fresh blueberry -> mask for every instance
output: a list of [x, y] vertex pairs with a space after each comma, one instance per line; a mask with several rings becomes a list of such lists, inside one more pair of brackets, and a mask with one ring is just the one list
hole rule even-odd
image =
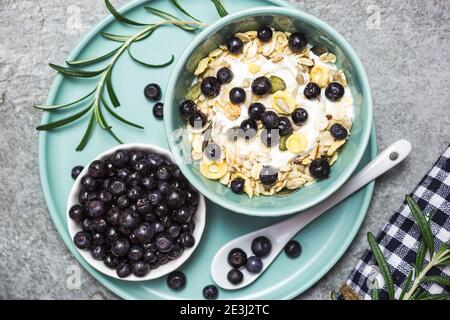
[[146, 263], [142, 261], [139, 261], [132, 264], [132, 273], [137, 277], [144, 277], [149, 272], [150, 268], [150, 266]]
[[80, 174], [84, 168], [83, 166], [76, 166], [72, 168], [71, 172], [71, 176], [74, 180], [77, 179], [77, 178]]
[[266, 26], [262, 26], [264, 27], [259, 28], [257, 32], [257, 36], [259, 40], [263, 42], [267, 42], [270, 41], [273, 35], [273, 32], [271, 28]]
[[279, 123], [278, 125], [279, 135], [282, 136], [290, 135], [293, 131], [293, 129], [292, 125], [290, 121], [287, 117], [281, 116], [283, 117], [279, 117]]
[[263, 125], [266, 129], [275, 129], [278, 127], [279, 123], [279, 118], [276, 112], [272, 111], [269, 110], [262, 113], [261, 117], [261, 121]]
[[165, 225], [160, 222], [154, 222], [153, 224], [152, 222], [152, 227], [154, 231], [155, 236], [157, 234], [163, 233], [165, 230]]
[[209, 285], [205, 287], [204, 288], [202, 292], [204, 297], [204, 298], [209, 300], [216, 299], [218, 296], [218, 292], [219, 294], [217, 287], [214, 285]]
[[92, 243], [95, 245], [100, 245], [104, 243], [105, 241], [105, 239], [101, 233], [93, 233], [92, 236]]
[[103, 177], [106, 173], [107, 169], [105, 164], [106, 163], [100, 160], [95, 160], [90, 164], [88, 169], [89, 175], [95, 178], [99, 178]]
[[173, 260], [178, 258], [183, 254], [184, 250], [182, 247], [176, 244], [174, 244], [170, 250], [167, 255], [168, 255], [169, 260]]
[[348, 137], [348, 133], [347, 129], [340, 124], [338, 123], [334, 123], [330, 128], [330, 134], [337, 140], [342, 140]]
[[184, 100], [180, 105], [180, 113], [183, 118], [187, 119], [192, 116], [196, 113], [197, 109], [195, 102], [191, 100]]
[[106, 220], [101, 218], [96, 218], [93, 220], [92, 227], [92, 231], [95, 232], [103, 233], [107, 231], [108, 227], [108, 224]]
[[81, 178], [81, 184], [83, 188], [84, 189], [88, 191], [94, 191], [98, 186], [98, 184], [97, 180], [93, 177], [88, 175]]
[[212, 98], [218, 96], [220, 92], [221, 85], [218, 79], [214, 77], [209, 76], [209, 77], [204, 78], [201, 83], [201, 92], [207, 97]]
[[299, 256], [301, 252], [301, 246], [299, 242], [294, 240], [290, 240], [286, 245], [284, 249], [286, 254], [291, 258], [295, 258]]
[[119, 150], [115, 152], [111, 159], [111, 161], [114, 167], [118, 168], [122, 168], [127, 164], [130, 159], [128, 152], [124, 150]]
[[235, 179], [231, 181], [231, 185], [230, 187], [232, 191], [233, 192], [237, 194], [241, 194], [244, 192], [245, 180], [242, 178], [235, 178]]
[[106, 243], [110, 243], [114, 240], [119, 236], [119, 232], [117, 228], [115, 227], [111, 227], [109, 228], [108, 228], [104, 235], [105, 241]]
[[204, 153], [207, 158], [214, 161], [216, 160], [220, 160], [222, 154], [220, 146], [215, 143], [209, 143], [205, 148]]
[[221, 84], [228, 84], [232, 81], [234, 77], [233, 73], [230, 69], [226, 67], [222, 67], [222, 68], [218, 70], [217, 74], [217, 78]]
[[171, 176], [170, 170], [168, 166], [161, 166], [156, 172], [157, 178], [162, 181], [166, 181], [170, 180]]
[[157, 261], [159, 264], [160, 265], [167, 264], [165, 263], [169, 262], [169, 259], [167, 253], [159, 251], [156, 252], [157, 260]]
[[244, 102], [246, 98], [246, 93], [244, 89], [239, 87], [234, 87], [236, 88], [232, 88], [229, 93], [229, 97], [230, 101], [234, 104], [239, 104]]
[[137, 201], [143, 194], [143, 192], [141, 188], [136, 186], [129, 189], [128, 188], [127, 194], [128, 198], [129, 198], [133, 201]]
[[99, 200], [93, 200], [87, 202], [86, 207], [87, 213], [89, 217], [94, 218], [100, 217], [105, 214], [106, 210], [105, 203]]
[[112, 254], [107, 254], [104, 260], [104, 264], [109, 268], [114, 269], [119, 265], [120, 261], [120, 259]]
[[271, 251], [272, 247], [271, 241], [266, 237], [262, 236], [255, 238], [252, 242], [251, 247], [252, 251], [255, 255], [255, 256], [263, 258], [267, 256], [268, 256]]
[[306, 110], [302, 108], [297, 108], [292, 112], [291, 117], [294, 123], [298, 125], [303, 125], [308, 119], [308, 114]]
[[143, 259], [144, 261], [150, 263], [152, 263], [156, 261], [157, 259], [156, 253], [153, 251], [147, 250], [144, 252]]
[[168, 233], [170, 237], [174, 238], [178, 238], [180, 234], [182, 229], [180, 225], [175, 223], [168, 228]]
[[106, 251], [103, 245], [95, 245], [91, 248], [90, 253], [93, 259], [97, 260], [101, 260], [100, 261], [104, 259], [106, 255]]
[[271, 147], [275, 146], [276, 145], [279, 143], [279, 136], [280, 134], [278, 129], [263, 129], [261, 132], [261, 137], [260, 135], [261, 140], [266, 146]]
[[84, 231], [90, 234], [91, 233], [93, 232], [93, 219], [87, 218], [81, 222], [81, 226], [83, 230]]
[[246, 265], [247, 261], [247, 256], [245, 252], [242, 249], [238, 248], [234, 248], [229, 252], [228, 257], [227, 259], [229, 264], [234, 268], [240, 268]]
[[269, 186], [274, 185], [278, 178], [278, 171], [274, 168], [270, 166], [263, 166], [259, 176], [262, 184]]
[[119, 223], [120, 210], [118, 208], [114, 207], [111, 208], [107, 210], [106, 218], [107, 222], [113, 226], [117, 226]]
[[194, 114], [194, 115], [189, 118], [189, 123], [192, 127], [197, 128], [201, 128], [206, 125], [207, 121], [207, 117], [202, 112], [198, 111]]
[[192, 234], [188, 233], [189, 232], [184, 232], [184, 233], [180, 235], [180, 240], [182, 245], [186, 248], [190, 248], [194, 246], [195, 244], [195, 239]]
[[121, 180], [123, 181], [127, 181], [128, 178], [131, 174], [130, 170], [126, 168], [121, 168], [117, 170], [116, 177]]
[[110, 185], [109, 187], [109, 191], [111, 192], [113, 196], [119, 196], [125, 193], [126, 191], [126, 185], [123, 181], [119, 180], [113, 180]]
[[289, 48], [294, 52], [300, 52], [304, 50], [306, 48], [307, 44], [307, 40], [305, 36], [301, 33], [295, 32], [290, 35], [288, 41]]
[[133, 233], [141, 244], [145, 244], [150, 242], [152, 239], [154, 235], [154, 231], [150, 223], [146, 222], [145, 222], [141, 224], [135, 229], [134, 229]]
[[127, 229], [132, 230], [136, 228], [139, 225], [140, 221], [140, 217], [138, 213], [130, 209], [126, 209], [120, 213], [119, 218], [119, 226]]
[[159, 234], [158, 234], [155, 241], [156, 243], [156, 245], [159, 251], [163, 252], [167, 252], [171, 249], [173, 244], [173, 240], [167, 234], [163, 233]]
[[134, 262], [138, 261], [142, 258], [144, 254], [144, 250], [142, 246], [136, 245], [132, 245], [129, 250], [127, 256], [130, 261], [134, 261]]
[[161, 155], [155, 154], [150, 154], [147, 158], [149, 164], [151, 169], [154, 170], [160, 167], [164, 163], [164, 159]]
[[130, 264], [123, 262], [122, 262], [117, 265], [116, 270], [117, 275], [121, 278], [125, 278], [129, 276], [131, 273], [131, 268]]
[[141, 184], [145, 189], [149, 191], [155, 189], [157, 185], [157, 181], [156, 176], [148, 176], [141, 179]]
[[196, 207], [199, 202], [199, 197], [198, 193], [192, 190], [187, 190], [186, 193], [186, 202]]
[[153, 107], [152, 112], [155, 118], [158, 119], [163, 119], [164, 111], [164, 104], [161, 102], [157, 102]]
[[313, 160], [310, 164], [309, 168], [310, 174], [314, 177], [318, 179], [325, 179], [329, 177], [330, 171], [330, 166], [326, 158], [318, 158]]
[[85, 218], [85, 214], [84, 210], [82, 206], [78, 204], [76, 204], [70, 208], [69, 213], [70, 218], [78, 222], [80, 222]]
[[316, 99], [320, 96], [321, 92], [321, 90], [319, 86], [315, 83], [314, 82], [310, 82], [305, 86], [304, 91], [304, 95], [307, 99], [311, 100], [315, 100]]
[[98, 199], [103, 202], [107, 204], [110, 204], [113, 200], [113, 196], [110, 191], [105, 190], [101, 190], [98, 195]]
[[272, 90], [272, 85], [270, 81], [267, 77], [262, 76], [257, 78], [253, 80], [251, 85], [252, 91], [255, 95], [262, 96], [267, 94], [271, 92]]
[[140, 214], [147, 214], [151, 212], [152, 207], [150, 203], [150, 200], [146, 197], [142, 197], [137, 200], [135, 205], [136, 207], [136, 211]]
[[147, 99], [151, 101], [156, 101], [160, 100], [161, 96], [161, 89], [159, 85], [155, 83], [151, 83], [146, 86], [144, 90], [144, 94]]
[[166, 199], [167, 205], [172, 209], [177, 209], [181, 207], [185, 204], [186, 198], [186, 194], [182, 191], [177, 189], [173, 189], [167, 194]]
[[84, 231], [79, 231], [81, 232], [77, 232], [74, 237], [74, 244], [80, 249], [86, 249], [90, 247], [92, 242], [91, 237], [88, 233]]
[[229, 38], [227, 42], [227, 50], [234, 54], [241, 53], [243, 50], [243, 44], [242, 40], [237, 37], [233, 36], [234, 37]]
[[343, 86], [338, 82], [333, 82], [329, 83], [325, 91], [325, 96], [331, 101], [336, 101], [340, 100], [343, 96], [345, 92], [345, 90]]
[[179, 208], [173, 211], [173, 219], [178, 222], [182, 224], [187, 223], [191, 220], [193, 212], [186, 207], [181, 207], [183, 208]]
[[253, 273], [260, 273], [263, 267], [263, 263], [260, 257], [254, 256], [252, 256], [248, 258], [246, 266], [245, 266], [248, 272]]
[[249, 107], [248, 111], [248, 115], [250, 119], [259, 120], [261, 119], [262, 114], [266, 111], [266, 107], [261, 103], [252, 103]]
[[111, 251], [114, 255], [118, 257], [122, 257], [126, 255], [127, 254], [130, 247], [130, 244], [128, 240], [123, 238], [116, 238], [111, 244]]
[[238, 269], [232, 269], [228, 272], [227, 277], [228, 281], [233, 284], [238, 284], [242, 282], [244, 277], [242, 272]]
[[160, 218], [162, 218], [168, 215], [170, 211], [170, 210], [169, 206], [165, 203], [159, 203], [154, 209], [155, 214]]
[[162, 200], [162, 196], [161, 192], [155, 190], [148, 193], [147, 196], [152, 206], [155, 206], [159, 204]]
[[130, 205], [130, 200], [126, 194], [122, 194], [124, 195], [119, 196], [116, 201], [116, 204], [119, 209], [124, 209], [129, 207]]
[[180, 271], [174, 271], [170, 273], [167, 278], [167, 284], [169, 287], [170, 288], [174, 290], [179, 290], [185, 287], [186, 283], [186, 276]]

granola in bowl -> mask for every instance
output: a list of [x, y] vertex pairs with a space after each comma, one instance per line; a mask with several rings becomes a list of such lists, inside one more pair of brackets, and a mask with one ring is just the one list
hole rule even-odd
[[199, 62], [195, 72], [196, 78], [180, 106], [180, 111], [187, 124], [192, 158], [199, 162], [200, 173], [208, 179], [215, 180], [229, 187], [236, 193], [245, 193], [249, 196], [284, 194], [312, 184], [318, 180], [328, 178], [331, 166], [337, 159], [339, 149], [346, 143], [352, 126], [354, 105], [352, 95], [348, 87], [345, 72], [337, 67], [335, 55], [326, 48], [309, 44], [303, 34], [278, 31], [265, 26], [256, 31], [237, 33]]

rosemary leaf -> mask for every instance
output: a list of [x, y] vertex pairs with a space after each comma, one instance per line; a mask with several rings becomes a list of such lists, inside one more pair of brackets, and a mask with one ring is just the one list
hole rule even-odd
[[432, 276], [426, 276], [422, 278], [421, 282], [424, 283], [434, 283], [438, 284], [442, 286], [450, 286], [450, 277], [448, 276], [430, 275]]
[[373, 299], [371, 300], [380, 300], [380, 296], [378, 295], [380, 294], [378, 281], [375, 278], [373, 285], [371, 298]]
[[106, 78], [106, 85], [108, 94], [113, 105], [116, 109], [119, 105], [120, 107], [120, 102], [118, 99], [112, 84], [112, 78], [111, 80], [112, 74], [112, 68], [111, 68]]
[[448, 260], [446, 260], [439, 263], [438, 266], [444, 267], [446, 266], [450, 266], [450, 259]]
[[188, 31], [193, 31], [198, 29], [199, 27], [198, 26], [194, 26], [184, 23], [176, 23], [183, 21], [177, 17], [173, 15], [150, 6], [145, 6], [144, 8], [149, 12], [168, 21], [173, 21], [173, 24], [182, 29]]
[[394, 286], [392, 276], [389, 270], [389, 267], [383, 255], [375, 238], [373, 234], [369, 232], [367, 235], [368, 242], [372, 252], [379, 267], [382, 275], [384, 279], [390, 301], [394, 299]]
[[114, 117], [118, 120], [126, 124], [140, 129], [144, 129], [143, 127], [127, 120], [123, 118], [113, 111], [111, 108], [104, 99], [102, 96], [101, 100], [107, 111]]
[[92, 106], [89, 106], [81, 111], [68, 117], [53, 122], [38, 126], [36, 129], [40, 131], [44, 131], [49, 130], [63, 126], [72, 122], [80, 118], [88, 112], [91, 107]]
[[419, 274], [423, 266], [424, 260], [425, 260], [426, 250], [427, 248], [425, 242], [422, 240], [420, 240], [415, 262], [416, 274]]
[[104, 128], [118, 143], [123, 144], [123, 143], [115, 134], [112, 130], [112, 127], [106, 122], [99, 104], [97, 110], [98, 114], [98, 117], [101, 124], [102, 126], [103, 124]]
[[424, 297], [419, 300], [446, 300], [450, 299], [450, 293], [444, 293], [440, 294], [431, 294]]
[[[132, 38], [132, 36], [124, 35], [118, 35], [105, 32], [101, 32], [100, 34], [105, 38], [112, 41], [119, 42], [125, 42], [131, 38]], [[146, 38], [152, 33], [154, 29], [151, 29], [150, 31], [138, 37], [133, 41], [136, 42], [137, 42], [142, 40]]]
[[429, 221], [428, 221], [420, 208], [408, 194], [406, 198], [407, 203], [416, 221], [421, 232], [421, 234], [427, 247], [430, 254], [430, 260], [433, 256], [434, 252], [434, 238], [431, 229]]
[[178, 0], [171, 0], [171, 1], [177, 8], [179, 10], [184, 14], [189, 17], [196, 21], [200, 22], [202, 22], [193, 16], [182, 7]]
[[101, 61], [114, 55], [120, 48], [120, 47], [117, 48], [101, 56], [95, 58], [87, 59], [76, 60], [70, 61], [66, 61], [67, 64], [71, 66], [83, 66], [88, 65]]
[[404, 283], [403, 282], [403, 287], [400, 295], [398, 300], [403, 300], [403, 298], [408, 290], [411, 284], [412, 279], [414, 272], [414, 270], [411, 270], [408, 275]]
[[101, 74], [105, 69], [94, 71], [87, 71], [76, 69], [71, 69], [50, 63], [49, 66], [54, 69], [63, 74], [67, 76], [85, 78], [89, 78], [97, 76]]
[[118, 20], [124, 23], [137, 26], [147, 26], [148, 24], [137, 22], [128, 18], [125, 17], [116, 10], [108, 0], [105, 0], [105, 3], [107, 8], [114, 17]]
[[85, 147], [91, 135], [95, 119], [95, 115], [94, 111], [92, 111], [90, 119], [88, 125], [82, 138], [82, 139], [79, 144], [76, 148], [76, 151], [82, 151]]
[[222, 0], [211, 0], [215, 6], [218, 13], [221, 17], [227, 16], [228, 14], [227, 10], [225, 8]]
[[34, 105], [35, 108], [49, 111], [63, 108], [77, 104], [92, 95], [95, 91], [95, 89], [83, 97], [77, 100], [66, 104], [52, 105]]
[[157, 68], [161, 68], [170, 65], [174, 60], [174, 56], [172, 53], [171, 59], [168, 61], [164, 63], [160, 64], [150, 64], [142, 61], [132, 55], [131, 50], [131, 45], [127, 47], [127, 49], [128, 53], [132, 60], [146, 67]]

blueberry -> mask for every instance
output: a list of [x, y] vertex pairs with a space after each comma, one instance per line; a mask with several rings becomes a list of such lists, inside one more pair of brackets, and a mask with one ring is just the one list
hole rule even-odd
[[74, 237], [74, 244], [80, 249], [86, 249], [90, 247], [92, 242], [91, 237], [88, 233], [84, 231], [79, 231], [81, 232], [77, 232]]
[[130, 261], [134, 261], [134, 262], [138, 261], [143, 257], [144, 251], [143, 247], [138, 245], [132, 245], [129, 250], [127, 256]]
[[150, 268], [148, 264], [142, 261], [139, 261], [132, 264], [132, 273], [137, 277], [143, 277], [149, 272]]
[[155, 241], [156, 243], [156, 245], [159, 251], [163, 252], [167, 252], [171, 249], [173, 244], [173, 240], [167, 234], [163, 233], [159, 234], [158, 234]]
[[72, 168], [71, 172], [71, 176], [74, 180], [77, 179], [77, 178], [80, 174], [84, 168], [83, 166], [76, 166]]
[[211, 160], [220, 160], [222, 154], [220, 146], [215, 143], [209, 143], [205, 148], [204, 152], [207, 158]]
[[306, 110], [302, 108], [297, 108], [292, 112], [291, 117], [294, 123], [298, 125], [303, 125], [308, 119], [308, 114]]
[[122, 257], [126, 255], [127, 254], [130, 247], [130, 244], [128, 240], [123, 238], [116, 238], [111, 244], [111, 251], [114, 255], [118, 257]]
[[261, 121], [264, 127], [268, 129], [276, 129], [278, 126], [279, 122], [279, 118], [277, 114], [273, 111], [265, 111], [261, 116]]
[[331, 101], [337, 101], [342, 98], [345, 92], [345, 90], [343, 86], [338, 82], [332, 82], [330, 83], [329, 83], [325, 91], [325, 96]]
[[263, 258], [267, 256], [268, 256], [271, 251], [272, 247], [271, 241], [266, 237], [262, 236], [255, 238], [252, 242], [251, 247], [252, 251], [255, 255], [255, 256]]
[[131, 188], [127, 191], [127, 196], [133, 201], [137, 201], [143, 194], [143, 192], [141, 188], [136, 186]]
[[173, 260], [178, 258], [182, 255], [184, 250], [181, 246], [174, 244], [170, 250], [167, 255], [169, 259], [169, 260]]
[[106, 166], [104, 162], [100, 160], [95, 160], [90, 164], [88, 169], [89, 175], [95, 178], [99, 178], [103, 177], [106, 173]]
[[161, 265], [166, 264], [169, 260], [167, 253], [161, 252], [162, 251], [157, 251], [156, 254], [157, 258], [157, 262]]
[[248, 115], [250, 119], [259, 120], [261, 119], [262, 114], [266, 111], [266, 107], [261, 103], [253, 103], [249, 106], [248, 111]]
[[284, 249], [287, 256], [291, 258], [295, 258], [299, 256], [301, 252], [301, 247], [300, 243], [294, 240], [290, 240], [286, 245]]
[[261, 132], [261, 137], [260, 135], [261, 140], [266, 146], [271, 147], [272, 147], [278, 144], [279, 142], [279, 130], [277, 129], [263, 129]]
[[93, 201], [88, 201], [86, 205], [86, 208], [88, 216], [92, 218], [96, 218], [101, 216], [104, 215], [106, 210], [105, 205], [102, 201], [98, 200], [91, 200]]
[[318, 179], [325, 179], [329, 177], [330, 171], [330, 166], [326, 158], [318, 158], [314, 160], [310, 164], [309, 168], [310, 174], [314, 177]]
[[193, 232], [195, 229], [195, 222], [193, 221], [189, 221], [191, 222], [181, 225], [182, 230], [185, 231], [190, 232], [188, 233], [193, 233]]
[[94, 232], [98, 232], [102, 233], [106, 232], [108, 228], [108, 224], [106, 220], [101, 218], [96, 218], [93, 220], [92, 227], [92, 231]]
[[234, 87], [236, 88], [232, 88], [229, 93], [229, 97], [230, 101], [234, 104], [238, 104], [243, 103], [246, 99], [246, 93], [244, 89], [239, 87]]
[[174, 238], [178, 238], [178, 237], [180, 234], [182, 229], [180, 225], [178, 224], [172, 224], [168, 229], [168, 233], [170, 237]]
[[105, 258], [106, 254], [105, 248], [101, 245], [96, 245], [91, 248], [90, 253], [93, 259], [102, 261]]
[[146, 214], [151, 212], [152, 207], [150, 203], [150, 200], [146, 197], [140, 197], [136, 202], [136, 211], [140, 214]]
[[147, 159], [141, 159], [137, 161], [133, 166], [134, 171], [141, 177], [143, 177], [147, 176], [151, 169], [150, 165]]
[[180, 113], [183, 118], [187, 119], [192, 116], [196, 113], [197, 109], [195, 102], [191, 100], [184, 100], [180, 105]]
[[149, 164], [151, 169], [154, 170], [160, 167], [164, 163], [164, 159], [161, 155], [155, 154], [150, 154], [147, 158]]
[[137, 172], [133, 172], [133, 173], [129, 175], [126, 181], [127, 186], [132, 187], [140, 185], [141, 181], [141, 179], [138, 173]]
[[174, 271], [169, 274], [167, 278], [167, 284], [169, 287], [170, 288], [174, 290], [179, 290], [185, 287], [186, 283], [186, 278], [184, 274], [180, 271]]
[[202, 293], [204, 297], [205, 298], [209, 300], [214, 299], [216, 299], [218, 296], [218, 292], [219, 294], [217, 287], [214, 285], [209, 285], [205, 287], [204, 288], [202, 292]]
[[257, 78], [253, 80], [251, 85], [252, 91], [255, 95], [262, 96], [267, 94], [271, 92], [272, 90], [272, 85], [270, 81], [267, 77], [262, 76]]
[[252, 119], [244, 119], [240, 125], [240, 127], [244, 132], [246, 137], [253, 137], [255, 136], [258, 129], [258, 126], [256, 120]]
[[227, 42], [227, 50], [234, 54], [241, 53], [243, 50], [243, 45], [244, 47], [242, 40], [237, 37], [233, 36], [234, 37], [229, 38]]
[[240, 268], [246, 265], [247, 261], [247, 256], [245, 252], [242, 249], [238, 248], [234, 248], [229, 252], [227, 260], [230, 265], [234, 268]]
[[288, 44], [290, 49], [294, 52], [300, 52], [304, 50], [306, 48], [307, 44], [307, 40], [305, 36], [301, 33], [295, 32], [296, 33], [292, 33], [289, 37]]
[[177, 209], [181, 207], [185, 204], [186, 198], [186, 196], [184, 192], [180, 190], [174, 189], [169, 192], [166, 197], [166, 201], [168, 206], [172, 209]]
[[154, 222], [152, 225], [153, 231], [154, 229], [154, 234], [159, 234], [164, 232], [165, 230], [165, 226], [160, 222]]
[[83, 230], [84, 231], [90, 233], [93, 231], [93, 220], [89, 218], [87, 218], [82, 221], [81, 226]]
[[122, 262], [117, 265], [116, 270], [117, 275], [121, 278], [125, 278], [129, 276], [131, 273], [131, 267], [128, 263]]
[[244, 192], [245, 180], [242, 178], [235, 178], [235, 179], [231, 181], [231, 185], [230, 187], [232, 191], [233, 192], [237, 194], [241, 194]]
[[106, 218], [107, 222], [113, 226], [117, 226], [119, 223], [120, 210], [117, 208], [114, 207], [107, 210]]
[[88, 200], [88, 199], [90, 192], [86, 190], [82, 189], [82, 191], [81, 189], [78, 195], [78, 200], [80, 204], [85, 205]]
[[109, 191], [111, 192], [113, 196], [119, 196], [125, 193], [126, 191], [126, 185], [123, 181], [119, 180], [116, 180], [112, 181], [109, 187]]
[[127, 229], [132, 230], [138, 226], [140, 222], [140, 218], [139, 214], [135, 212], [130, 209], [125, 209], [124, 211], [120, 213], [119, 218], [119, 226]]
[[163, 218], [169, 214], [170, 210], [169, 206], [165, 203], [159, 203], [154, 209], [155, 214], [160, 218]]
[[100, 245], [104, 243], [105, 241], [105, 240], [102, 234], [100, 233], [93, 233], [92, 236], [92, 243], [95, 245]]
[[197, 128], [201, 128], [206, 125], [207, 121], [207, 118], [202, 112], [198, 111], [194, 115], [189, 118], [189, 123], [192, 127]]
[[304, 95], [307, 99], [311, 100], [315, 100], [316, 99], [320, 96], [321, 92], [321, 90], [319, 86], [315, 83], [314, 82], [310, 82], [305, 86], [304, 91]]
[[143, 258], [144, 261], [150, 263], [152, 263], [156, 261], [157, 259], [156, 253], [152, 251], [148, 250], [147, 249], [144, 253]]
[[281, 116], [283, 117], [279, 117], [279, 123], [278, 125], [279, 135], [282, 136], [290, 135], [293, 131], [293, 129], [292, 125], [290, 121], [287, 117]]
[[98, 199], [103, 202], [108, 204], [112, 202], [113, 198], [113, 196], [110, 191], [105, 190], [101, 190], [98, 195]]
[[207, 97], [212, 98], [218, 96], [220, 92], [221, 85], [218, 79], [214, 77], [209, 76], [209, 77], [204, 78], [201, 83], [201, 92]]
[[94, 177], [87, 175], [88, 176], [84, 176], [81, 180], [81, 184], [84, 189], [88, 191], [93, 191], [98, 187], [98, 183], [97, 181]]
[[112, 254], [107, 254], [104, 260], [104, 264], [108, 267], [112, 269], [114, 269], [119, 265], [120, 261], [120, 259]]
[[223, 67], [217, 71], [217, 78], [221, 84], [228, 84], [233, 80], [234, 76], [233, 72], [228, 68], [227, 67]]
[[126, 168], [121, 168], [117, 170], [116, 177], [119, 179], [123, 181], [126, 181], [131, 174], [130, 170]]
[[348, 137], [348, 133], [347, 129], [340, 124], [338, 123], [334, 123], [330, 128], [330, 134], [337, 140], [342, 140]]
[[114, 240], [119, 236], [119, 232], [117, 228], [115, 227], [109, 227], [105, 233], [104, 238], [106, 243], [110, 243]]
[[145, 222], [141, 224], [135, 229], [134, 229], [133, 233], [141, 244], [145, 244], [150, 242], [152, 239], [154, 235], [154, 231], [150, 223], [146, 222]]
[[263, 263], [260, 257], [254, 256], [252, 256], [248, 258], [246, 266], [245, 266], [248, 272], [253, 273], [260, 273], [263, 267]]
[[173, 219], [178, 222], [182, 224], [187, 223], [191, 220], [192, 216], [192, 212], [185, 207], [183, 207], [175, 210], [174, 209], [173, 215]]
[[189, 232], [184, 232], [184, 233], [180, 235], [180, 240], [182, 245], [186, 248], [190, 248], [194, 246], [195, 244], [195, 239], [192, 234], [188, 233]]
[[123, 150], [119, 150], [117, 151], [116, 151], [110, 160], [114, 167], [119, 168], [123, 168], [127, 164], [130, 159], [129, 153], [127, 151]]
[[274, 168], [270, 166], [263, 166], [259, 176], [261, 181], [264, 185], [270, 186], [274, 184], [277, 181], [278, 177], [278, 171]]
[[232, 269], [228, 272], [227, 277], [228, 281], [233, 284], [238, 284], [242, 282], [244, 277], [242, 272], [238, 269]]
[[259, 40], [263, 42], [267, 42], [270, 41], [273, 35], [273, 32], [271, 28], [266, 26], [262, 26], [264, 27], [259, 28], [257, 32], [257, 36]]
[[155, 189], [157, 185], [157, 181], [156, 176], [148, 176], [141, 179], [141, 184], [145, 189], [149, 191]]
[[116, 201], [116, 204], [119, 209], [124, 209], [129, 207], [130, 205], [130, 200], [127, 196], [126, 194], [122, 194], [124, 195], [119, 196]]
[[156, 172], [157, 178], [162, 181], [166, 181], [170, 180], [171, 176], [171, 174], [169, 168], [166, 166], [161, 166]]
[[199, 202], [199, 197], [198, 193], [192, 190], [187, 190], [186, 193], [186, 202], [194, 206], [196, 206]]
[[156, 101], [160, 100], [161, 96], [161, 89], [159, 85], [155, 83], [151, 83], [146, 86], [144, 90], [144, 94], [147, 99], [151, 101]]
[[153, 107], [152, 112], [155, 118], [158, 119], [163, 119], [164, 109], [164, 104], [161, 102], [157, 102]]
[[70, 218], [78, 222], [80, 222], [85, 218], [85, 214], [84, 210], [82, 206], [78, 204], [76, 204], [70, 208], [69, 213]]
[[149, 192], [147, 196], [152, 206], [155, 206], [159, 204], [162, 200], [162, 193], [156, 190], [154, 191]]

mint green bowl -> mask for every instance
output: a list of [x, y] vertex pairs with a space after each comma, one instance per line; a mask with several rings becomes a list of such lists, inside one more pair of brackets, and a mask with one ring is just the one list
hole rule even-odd
[[[370, 90], [366, 73], [358, 57], [346, 40], [337, 32], [324, 22], [315, 17], [300, 11], [286, 8], [272, 7], [261, 7], [243, 11], [224, 17], [208, 27], [197, 36], [184, 51], [173, 70], [166, 89], [164, 122], [169, 145], [175, 159], [183, 173], [192, 184], [205, 196], [212, 201], [230, 210], [248, 215], [263, 216], [280, 216], [302, 211], [325, 199], [339, 188], [351, 175], [360, 161], [368, 143], [372, 124], [372, 102]], [[330, 177], [311, 186], [302, 188], [297, 192], [289, 196], [280, 197], [272, 196], [263, 196], [250, 198], [245, 195], [236, 195], [229, 189], [218, 182], [206, 179], [200, 173], [198, 164], [189, 163], [183, 155], [183, 150], [180, 146], [177, 133], [184, 124], [179, 114], [178, 105], [183, 99], [194, 78], [193, 72], [201, 59], [235, 33], [258, 29], [262, 25], [268, 25], [276, 29], [291, 32], [298, 31], [304, 33], [311, 44], [319, 44], [326, 47], [337, 56], [337, 66], [345, 70], [350, 89], [354, 97], [355, 115], [353, 127], [348, 141], [342, 149], [339, 157], [332, 167]]]

